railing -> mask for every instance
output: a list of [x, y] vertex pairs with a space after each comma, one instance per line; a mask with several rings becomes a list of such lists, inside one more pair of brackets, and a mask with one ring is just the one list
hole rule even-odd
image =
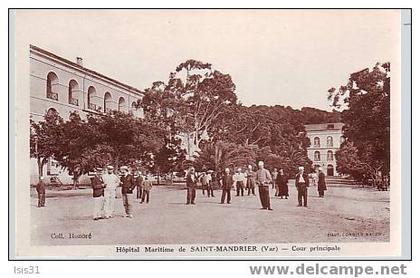
[[58, 101], [58, 93], [51, 92], [47, 92], [47, 98], [52, 99]]
[[78, 99], [74, 98], [70, 98], [69, 101], [69, 103], [73, 105], [78, 106]]

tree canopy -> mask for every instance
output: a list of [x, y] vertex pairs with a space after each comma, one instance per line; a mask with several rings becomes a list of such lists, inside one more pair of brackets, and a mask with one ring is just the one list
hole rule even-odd
[[[340, 86], [338, 90], [334, 88], [329, 89], [330, 94], [329, 98], [333, 106], [342, 109], [342, 120], [345, 125], [343, 128], [344, 134], [348, 141], [342, 146], [342, 150], [337, 154], [337, 158], [339, 165], [343, 165], [348, 161], [352, 161], [352, 165], [358, 165], [351, 168], [357, 169], [366, 175], [373, 177], [380, 171], [385, 174], [389, 174], [390, 168], [390, 63], [377, 64], [371, 69], [367, 68], [351, 74], [346, 85]], [[355, 174], [350, 171], [348, 167], [341, 166], [339, 170], [343, 173]]]

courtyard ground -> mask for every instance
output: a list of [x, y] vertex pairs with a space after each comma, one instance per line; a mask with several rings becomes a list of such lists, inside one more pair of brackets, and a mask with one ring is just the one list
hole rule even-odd
[[[297, 207], [297, 193], [294, 186], [289, 186], [290, 199], [282, 200], [274, 196], [274, 190], [270, 192], [273, 211], [260, 210], [260, 202], [258, 196], [252, 196], [236, 197], [232, 189], [232, 205], [219, 204], [221, 191], [215, 191], [215, 198], [210, 198], [202, 195], [201, 190], [197, 190], [196, 205], [185, 205], [185, 191], [177, 187], [157, 186], [152, 189], [150, 204], [140, 204], [133, 194], [131, 200], [134, 218], [125, 218], [121, 197], [115, 201], [115, 215], [112, 219], [93, 221], [92, 217], [93, 207], [93, 200], [90, 189], [58, 191], [47, 191], [46, 208], [36, 208], [36, 194], [32, 194], [31, 207], [32, 243], [36, 245], [125, 244], [185, 244], [208, 243], [268, 243], [366, 241], [389, 241], [389, 192], [363, 188], [330, 186], [323, 199], [317, 197], [316, 187], [309, 188], [309, 208]], [[80, 238], [72, 239], [68, 238], [68, 233], [81, 234], [91, 234], [91, 239]], [[63, 239], [52, 239], [61, 232]]]

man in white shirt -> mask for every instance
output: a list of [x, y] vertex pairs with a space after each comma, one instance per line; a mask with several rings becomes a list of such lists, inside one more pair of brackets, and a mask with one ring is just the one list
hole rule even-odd
[[235, 185], [236, 185], [236, 189], [237, 195], [235, 196], [244, 196], [244, 187], [246, 179], [246, 177], [244, 173], [242, 173], [242, 169], [240, 168], [238, 168], [236, 172], [233, 176], [233, 180]]
[[269, 186], [272, 182], [272, 178], [270, 172], [266, 169], [264, 167], [264, 162], [259, 160], [258, 165], [259, 168], [256, 174], [256, 184], [258, 185], [260, 200], [261, 200], [262, 208], [260, 209], [272, 210], [270, 203], [269, 188]]
[[105, 218], [111, 218], [114, 211], [114, 205], [116, 193], [116, 189], [119, 185], [120, 184], [120, 180], [118, 176], [114, 174], [114, 167], [109, 165], [108, 167], [107, 165], [107, 173], [106, 173], [102, 176], [102, 180], [105, 185], [104, 195], [105, 203]]
[[211, 172], [210, 170], [205, 173], [204, 174], [202, 178], [202, 183], [203, 189], [207, 190], [207, 194], [209, 198], [211, 196], [214, 197], [212, 185], [212, 179]]
[[296, 187], [298, 191], [298, 206], [302, 208], [302, 198], [304, 207], [307, 207], [307, 189], [309, 186], [309, 180], [308, 175], [304, 172], [304, 168], [305, 167], [301, 166], [298, 168], [299, 172], [296, 176], [295, 181]]

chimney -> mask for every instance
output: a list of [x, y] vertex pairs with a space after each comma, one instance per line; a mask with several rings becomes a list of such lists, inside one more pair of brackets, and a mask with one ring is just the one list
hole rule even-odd
[[77, 64], [83, 67], [83, 58], [81, 57], [77, 57], [76, 56]]

